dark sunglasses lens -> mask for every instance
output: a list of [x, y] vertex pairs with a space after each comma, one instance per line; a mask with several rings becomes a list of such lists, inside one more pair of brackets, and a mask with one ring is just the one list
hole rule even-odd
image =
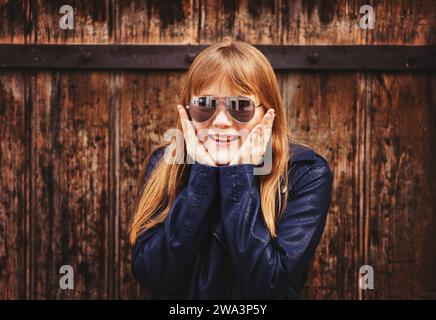
[[231, 99], [229, 103], [230, 103], [230, 105], [228, 110], [231, 116], [236, 120], [240, 122], [246, 122], [250, 121], [253, 117], [255, 113], [255, 109], [254, 104], [251, 100], [247, 99], [243, 99], [239, 98], [240, 99]]
[[197, 104], [190, 104], [189, 113], [191, 117], [194, 121], [200, 122], [204, 122], [208, 120], [214, 115], [215, 109], [216, 108], [212, 108], [204, 106], [203, 107], [201, 103]]

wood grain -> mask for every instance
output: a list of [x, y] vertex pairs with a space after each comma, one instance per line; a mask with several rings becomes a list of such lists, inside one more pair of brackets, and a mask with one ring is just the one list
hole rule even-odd
[[[31, 260], [31, 298], [108, 298], [109, 271], [113, 266], [109, 264], [109, 190], [108, 185], [109, 163], [109, 91], [108, 82], [103, 80], [109, 75], [55, 72], [57, 73], [38, 73], [32, 78], [31, 89], [34, 96], [32, 116], [33, 120], [32, 141], [32, 205], [30, 224]], [[75, 273], [75, 290], [59, 290], [59, 267], [65, 264], [73, 266]]]
[[376, 276], [375, 280], [379, 285], [379, 289], [368, 292], [370, 298], [386, 298], [409, 299], [418, 297], [426, 281], [434, 281], [434, 276], [424, 269], [424, 257], [434, 256], [435, 251], [426, 244], [431, 238], [434, 215], [429, 179], [430, 173], [428, 165], [431, 161], [430, 140], [428, 122], [431, 106], [427, 95], [430, 78], [425, 73], [394, 75], [390, 74], [374, 75], [371, 79], [371, 98], [369, 119], [369, 142], [371, 149], [368, 164], [370, 193], [366, 210], [368, 228], [367, 240], [368, 246], [365, 258], [374, 267]]
[[29, 263], [27, 253], [28, 245], [29, 193], [30, 168], [29, 163], [30, 117], [30, 102], [23, 79], [23, 74], [19, 72], [15, 72], [8, 74], [0, 74], [0, 211], [0, 299], [23, 299], [27, 297], [28, 283], [28, 267]]
[[340, 73], [327, 74], [311, 73], [302, 74], [280, 74], [280, 83], [284, 101], [290, 101], [287, 105], [287, 115], [292, 134], [301, 141], [310, 145], [321, 155], [327, 159], [334, 174], [332, 203], [327, 221], [326, 229], [323, 240], [318, 248], [311, 274], [310, 280], [306, 287], [305, 297], [310, 298], [336, 299], [341, 298], [351, 299], [357, 296], [356, 270], [360, 266], [361, 256], [359, 221], [362, 209], [361, 202], [364, 195], [361, 172], [363, 164], [364, 141], [362, 136], [364, 121], [364, 105], [357, 102], [363, 99], [365, 78], [362, 74]]
[[[119, 245], [122, 253], [122, 262], [120, 266], [120, 281], [122, 285], [120, 289], [120, 297], [132, 299], [137, 298], [139, 288], [131, 273], [131, 248], [128, 241], [128, 229], [133, 216], [134, 204], [133, 199], [141, 185], [138, 178], [141, 170], [145, 165], [144, 160], [154, 146], [160, 143], [165, 132], [168, 128], [172, 128], [176, 117], [176, 108], [184, 74], [180, 72], [175, 73], [159, 72], [148, 73], [145, 75], [140, 73], [131, 72], [123, 74], [120, 80], [121, 93], [120, 132], [120, 195], [121, 199], [120, 216], [120, 223], [121, 237]], [[144, 291], [142, 296], [147, 295]]]
[[[46, 71], [9, 70], [0, 74], [0, 299], [108, 299], [147, 299], [149, 292], [140, 289], [130, 272], [130, 250], [127, 234], [139, 183], [138, 176], [152, 147], [161, 142], [165, 131], [172, 126], [176, 115], [174, 109], [186, 72], [157, 72], [121, 71], [105, 72], [64, 70]], [[333, 197], [325, 232], [315, 258], [304, 293], [305, 298], [330, 299], [436, 298], [435, 268], [436, 200], [436, 139], [435, 74], [430, 72], [403, 73], [351, 72], [278, 72], [278, 78], [291, 130], [295, 137], [307, 143], [328, 160], [334, 174]], [[375, 30], [360, 30], [359, 25], [361, 0], [311, 1], [198, 0], [188, 1], [68, 1], [24, 1], [0, 0], [0, 43], [131, 44], [209, 44], [229, 37], [255, 44], [319, 44], [323, 45], [408, 44], [414, 45], [435, 44], [436, 2], [428, 0], [408, 1], [371, 1], [376, 13]], [[370, 291], [358, 289], [359, 269], [362, 264], [372, 264], [375, 272], [375, 289]], [[75, 267], [75, 290], [59, 290], [59, 268], [63, 263]], [[70, 3], [75, 9], [75, 30], [61, 30], [59, 7]]]

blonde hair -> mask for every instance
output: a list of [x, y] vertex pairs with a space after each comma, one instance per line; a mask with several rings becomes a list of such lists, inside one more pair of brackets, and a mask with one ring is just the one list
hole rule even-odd
[[[218, 79], [222, 80], [228, 87], [244, 94], [255, 94], [266, 109], [275, 108], [275, 118], [272, 130], [272, 170], [269, 175], [259, 176], [261, 203], [262, 211], [265, 223], [273, 238], [276, 237], [276, 225], [279, 218], [284, 212], [288, 191], [281, 198], [281, 189], [288, 184], [288, 168], [289, 152], [288, 148], [291, 138], [287, 128], [285, 111], [282, 101], [275, 73], [267, 58], [257, 49], [253, 46], [243, 42], [230, 40], [213, 44], [203, 50], [194, 60], [187, 74], [187, 78], [180, 97], [180, 104], [186, 106], [193, 95]], [[167, 215], [178, 193], [186, 182], [188, 164], [168, 164], [162, 157], [148, 178], [142, 192], [138, 194], [138, 199], [130, 232], [130, 241], [132, 246], [141, 232], [163, 222]], [[175, 127], [181, 131], [179, 118], [177, 118]], [[160, 211], [159, 216], [151, 218]], [[278, 202], [278, 211], [276, 207]]]

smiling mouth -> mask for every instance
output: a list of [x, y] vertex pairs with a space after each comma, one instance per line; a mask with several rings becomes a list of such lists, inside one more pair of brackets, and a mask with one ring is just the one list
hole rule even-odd
[[210, 137], [215, 143], [220, 144], [230, 144], [230, 143], [238, 140], [239, 136], [235, 135], [209, 135], [209, 139]]

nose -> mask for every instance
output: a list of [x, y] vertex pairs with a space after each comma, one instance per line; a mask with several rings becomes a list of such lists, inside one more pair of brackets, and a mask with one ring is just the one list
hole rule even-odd
[[218, 113], [214, 119], [212, 125], [219, 128], [223, 128], [232, 126], [232, 123], [225, 111], [225, 108], [221, 108], [217, 111]]

